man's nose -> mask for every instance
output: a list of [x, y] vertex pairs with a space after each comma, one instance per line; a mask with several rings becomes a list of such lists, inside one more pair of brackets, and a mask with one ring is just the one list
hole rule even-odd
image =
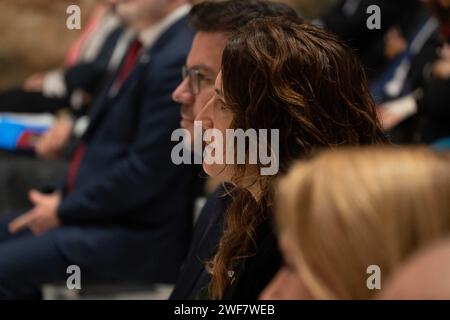
[[188, 79], [184, 79], [179, 85], [172, 94], [172, 99], [176, 102], [182, 104], [191, 104], [195, 102], [195, 97], [190, 88], [188, 83]]

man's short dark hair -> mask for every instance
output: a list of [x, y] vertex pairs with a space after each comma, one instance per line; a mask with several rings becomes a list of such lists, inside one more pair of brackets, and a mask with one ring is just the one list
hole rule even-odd
[[283, 16], [301, 20], [296, 11], [286, 4], [263, 0], [209, 0], [194, 6], [189, 15], [189, 19], [190, 25], [198, 31], [209, 32], [219, 32], [230, 33], [244, 26], [251, 21], [258, 18], [267, 17], [276, 17]]

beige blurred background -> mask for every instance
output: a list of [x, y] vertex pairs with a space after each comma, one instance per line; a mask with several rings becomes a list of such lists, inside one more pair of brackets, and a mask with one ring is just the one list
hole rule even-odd
[[82, 17], [82, 26], [84, 26], [94, 1], [88, 0], [0, 0], [0, 89], [8, 88], [21, 85], [26, 76], [35, 72], [59, 66], [63, 61], [65, 52], [73, 41], [79, 34], [79, 30], [67, 30], [66, 25], [67, 14], [66, 9], [70, 4], [80, 5]]
[[[64, 59], [64, 55], [69, 46], [79, 34], [79, 30], [67, 30], [66, 25], [67, 14], [66, 9], [70, 4], [80, 5], [82, 17], [82, 28], [86, 25], [86, 20], [95, 4], [95, 0], [0, 0], [0, 90], [21, 86], [24, 80], [28, 75], [60, 66]], [[305, 18], [315, 18], [337, 0], [275, 0], [287, 3], [298, 9]], [[194, 0], [191, 2], [200, 2], [203, 0]]]

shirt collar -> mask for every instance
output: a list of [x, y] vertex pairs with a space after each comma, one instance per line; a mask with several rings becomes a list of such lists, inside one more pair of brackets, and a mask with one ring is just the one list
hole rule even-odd
[[154, 44], [161, 34], [169, 28], [173, 24], [182, 17], [188, 14], [192, 6], [191, 4], [186, 4], [181, 6], [175, 10], [156, 24], [150, 26], [139, 33], [138, 37], [144, 47], [148, 48]]

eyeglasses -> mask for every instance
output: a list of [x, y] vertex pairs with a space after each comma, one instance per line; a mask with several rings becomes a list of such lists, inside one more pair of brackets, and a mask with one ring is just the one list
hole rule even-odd
[[196, 69], [186, 67], [188, 66], [183, 66], [182, 70], [182, 74], [183, 80], [188, 79], [189, 86], [191, 90], [194, 95], [198, 95], [200, 93], [201, 89], [202, 82], [212, 84], [214, 80], [208, 77], [203, 74], [198, 70]]

